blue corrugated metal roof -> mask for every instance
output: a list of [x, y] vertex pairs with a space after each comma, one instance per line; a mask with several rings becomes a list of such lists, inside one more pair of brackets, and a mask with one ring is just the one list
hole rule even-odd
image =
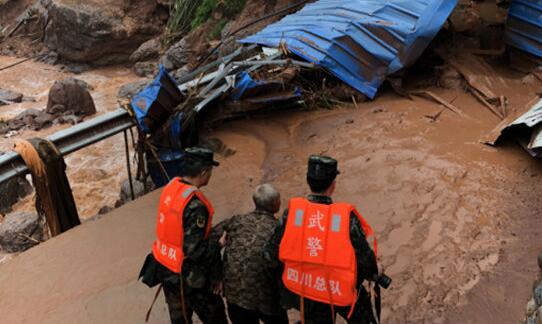
[[242, 40], [243, 43], [254, 43], [277, 48], [283, 42], [290, 51], [309, 61], [322, 66], [342, 80], [371, 98], [375, 96], [379, 87], [387, 75], [391, 74], [412, 63], [419, 57], [440, 29], [456, 5], [458, 0], [390, 0], [386, 1], [352, 0], [348, 1], [330, 0], [321, 0], [307, 5], [298, 12], [288, 16], [257, 33]]
[[506, 35], [506, 42], [510, 45], [542, 58], [542, 0], [513, 0], [509, 9], [509, 14], [507, 22]]

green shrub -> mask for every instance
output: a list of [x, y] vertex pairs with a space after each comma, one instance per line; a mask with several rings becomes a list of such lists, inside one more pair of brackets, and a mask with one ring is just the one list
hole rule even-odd
[[[203, 0], [201, 4], [197, 9], [195, 16], [191, 24], [192, 29], [196, 28], [207, 21], [211, 18], [213, 13], [221, 2], [223, 4], [225, 17], [228, 19], [231, 19], [241, 12], [244, 7], [246, 3], [246, 0]], [[221, 27], [223, 28], [226, 23]]]
[[227, 18], [233, 18], [242, 11], [245, 6], [246, 2], [246, 0], [225, 0], [224, 2], [224, 6], [225, 14]]
[[227, 23], [227, 20], [225, 19], [221, 19], [221, 20], [216, 23], [216, 24], [210, 32], [208, 37], [210, 40], [219, 39], [221, 38], [221, 35], [222, 31]]
[[203, 0], [174, 0], [170, 8], [170, 16], [167, 24], [166, 37], [166, 41], [170, 43], [190, 31], [191, 27], [191, 23], [202, 1]]
[[224, 14], [226, 19], [220, 20], [208, 36], [212, 39], [218, 38], [221, 32], [228, 20], [232, 19], [240, 13], [246, 4], [246, 0], [174, 0], [170, 6], [170, 16], [167, 24], [166, 35], [165, 39], [167, 44], [171, 44], [174, 41], [183, 36], [188, 32], [196, 28], [209, 20], [214, 12], [221, 3], [224, 10]]

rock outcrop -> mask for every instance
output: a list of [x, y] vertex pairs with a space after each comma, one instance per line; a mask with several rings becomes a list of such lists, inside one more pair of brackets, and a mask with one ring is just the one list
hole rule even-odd
[[17, 92], [11, 91], [10, 90], [0, 89], [0, 105], [14, 103], [18, 103], [22, 101], [23, 99], [23, 94]]
[[133, 53], [131, 55], [129, 59], [133, 63], [145, 61], [152, 59], [158, 58], [161, 45], [159, 38], [154, 38], [141, 44], [137, 50]]
[[36, 213], [28, 212], [15, 212], [17, 213], [8, 214], [0, 225], [0, 247], [7, 252], [11, 253], [24, 251], [44, 240], [44, 231], [43, 222], [41, 222], [39, 217]]
[[170, 47], [166, 52], [164, 56], [160, 59], [160, 63], [169, 71], [180, 68], [189, 62], [190, 58], [195, 54], [191, 47], [191, 41], [188, 40], [189, 36], [185, 37]]
[[0, 184], [0, 214], [4, 214], [10, 212], [12, 208], [12, 206], [22, 198], [30, 194], [33, 190], [29, 182], [23, 177], [16, 177]]
[[114, 0], [110, 1], [100, 0], [53, 0], [48, 10], [48, 23], [45, 33], [45, 43], [48, 48], [56, 52], [63, 59], [76, 62], [91, 62], [96, 65], [104, 65], [125, 62], [134, 51], [143, 43], [160, 33], [167, 18], [167, 9], [155, 0]]

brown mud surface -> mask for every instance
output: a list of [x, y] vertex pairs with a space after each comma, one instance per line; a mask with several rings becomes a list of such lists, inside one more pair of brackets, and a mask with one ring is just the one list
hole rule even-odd
[[[354, 203], [375, 229], [379, 238], [382, 263], [394, 281], [391, 288], [383, 293], [383, 323], [515, 323], [522, 319], [525, 304], [530, 297], [529, 286], [534, 277], [536, 252], [542, 249], [540, 212], [542, 205], [536, 198], [542, 188], [540, 164], [511, 142], [497, 149], [480, 144], [479, 139], [493, 129], [499, 120], [471, 96], [460, 90], [429, 89], [464, 111], [462, 117], [445, 109], [435, 121], [427, 117], [436, 115], [444, 107], [422, 98], [407, 99], [385, 92], [375, 101], [329, 111], [293, 112], [225, 124], [208, 135], [222, 140], [235, 154], [226, 158], [222, 157], [209, 187], [204, 189], [216, 206], [216, 221], [251, 209], [250, 193], [258, 183], [271, 182], [280, 189], [284, 205], [289, 197], [306, 194], [305, 176], [307, 155], [315, 153], [328, 154], [337, 158], [341, 171], [334, 199]], [[0, 265], [0, 318], [7, 323], [34, 322], [142, 323], [154, 291], [136, 282], [137, 273], [153, 239], [155, 210], [158, 196], [156, 192], [42, 244]], [[530, 100], [540, 84], [529, 87], [510, 77], [498, 92], [506, 94], [512, 107], [520, 107]], [[151, 320], [156, 323], [165, 322], [167, 316], [162, 296]], [[114, 159], [124, 155], [119, 152], [107, 152]], [[77, 159], [69, 157], [70, 168]], [[96, 175], [90, 171], [83, 178]]]
[[[118, 108], [117, 99], [118, 88], [123, 84], [139, 80], [130, 70], [120, 67], [103, 68], [75, 75], [62, 70], [57, 66], [52, 66], [31, 61], [0, 72], [0, 88], [16, 91], [35, 98], [37, 102], [24, 102], [0, 107], [0, 119], [10, 119], [29, 108], [40, 109], [46, 108], [49, 89], [55, 81], [70, 76], [80, 79], [88, 83], [93, 89], [91, 93], [97, 107], [97, 114], [87, 119]], [[70, 155], [65, 159], [68, 166], [67, 172], [74, 194], [81, 219], [86, 219], [97, 214], [100, 208], [104, 206], [113, 206], [118, 197], [121, 182], [127, 178], [123, 136], [120, 134]], [[35, 137], [45, 137], [64, 128], [71, 127], [68, 124], [54, 126], [38, 131], [25, 130], [10, 138], [0, 138], [0, 151], [10, 151], [17, 140]], [[33, 198], [29, 197], [15, 206], [15, 210], [34, 210]], [[13, 57], [0, 56], [0, 68], [21, 60]]]

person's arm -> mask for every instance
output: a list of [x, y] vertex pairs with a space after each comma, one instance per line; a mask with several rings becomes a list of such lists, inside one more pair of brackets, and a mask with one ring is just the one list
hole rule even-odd
[[275, 269], [279, 267], [280, 264], [279, 259], [279, 250], [281, 241], [284, 234], [288, 212], [288, 209], [286, 209], [283, 214], [282, 218], [279, 220], [279, 224], [276, 228], [275, 231], [265, 246], [264, 251], [264, 259], [268, 262], [269, 268]]
[[205, 260], [207, 258], [209, 251], [209, 240], [205, 240], [205, 233], [207, 225], [208, 216], [208, 212], [204, 204], [197, 199], [192, 199], [188, 204], [183, 213], [183, 221], [184, 237], [183, 248], [185, 259], [198, 263]]
[[355, 251], [358, 269], [358, 280], [360, 284], [364, 280], [374, 280], [374, 278], [378, 273], [377, 261], [374, 252], [367, 241], [366, 236], [362, 229], [361, 223], [355, 214], [351, 213], [350, 238]]
[[212, 228], [211, 232], [209, 236], [209, 240], [213, 242], [219, 242], [224, 233], [229, 233], [232, 221], [232, 219], [236, 216], [234, 216], [220, 222], [214, 226]]
[[208, 287], [212, 288], [215, 282], [208, 278], [213, 278], [215, 274], [211, 271], [221, 270], [221, 262], [220, 247], [218, 243], [205, 238], [208, 218], [208, 210], [202, 202], [194, 197], [188, 204], [184, 211], [183, 216], [184, 239], [183, 248], [185, 256], [185, 260], [182, 268], [187, 285], [194, 288], [201, 288]]

